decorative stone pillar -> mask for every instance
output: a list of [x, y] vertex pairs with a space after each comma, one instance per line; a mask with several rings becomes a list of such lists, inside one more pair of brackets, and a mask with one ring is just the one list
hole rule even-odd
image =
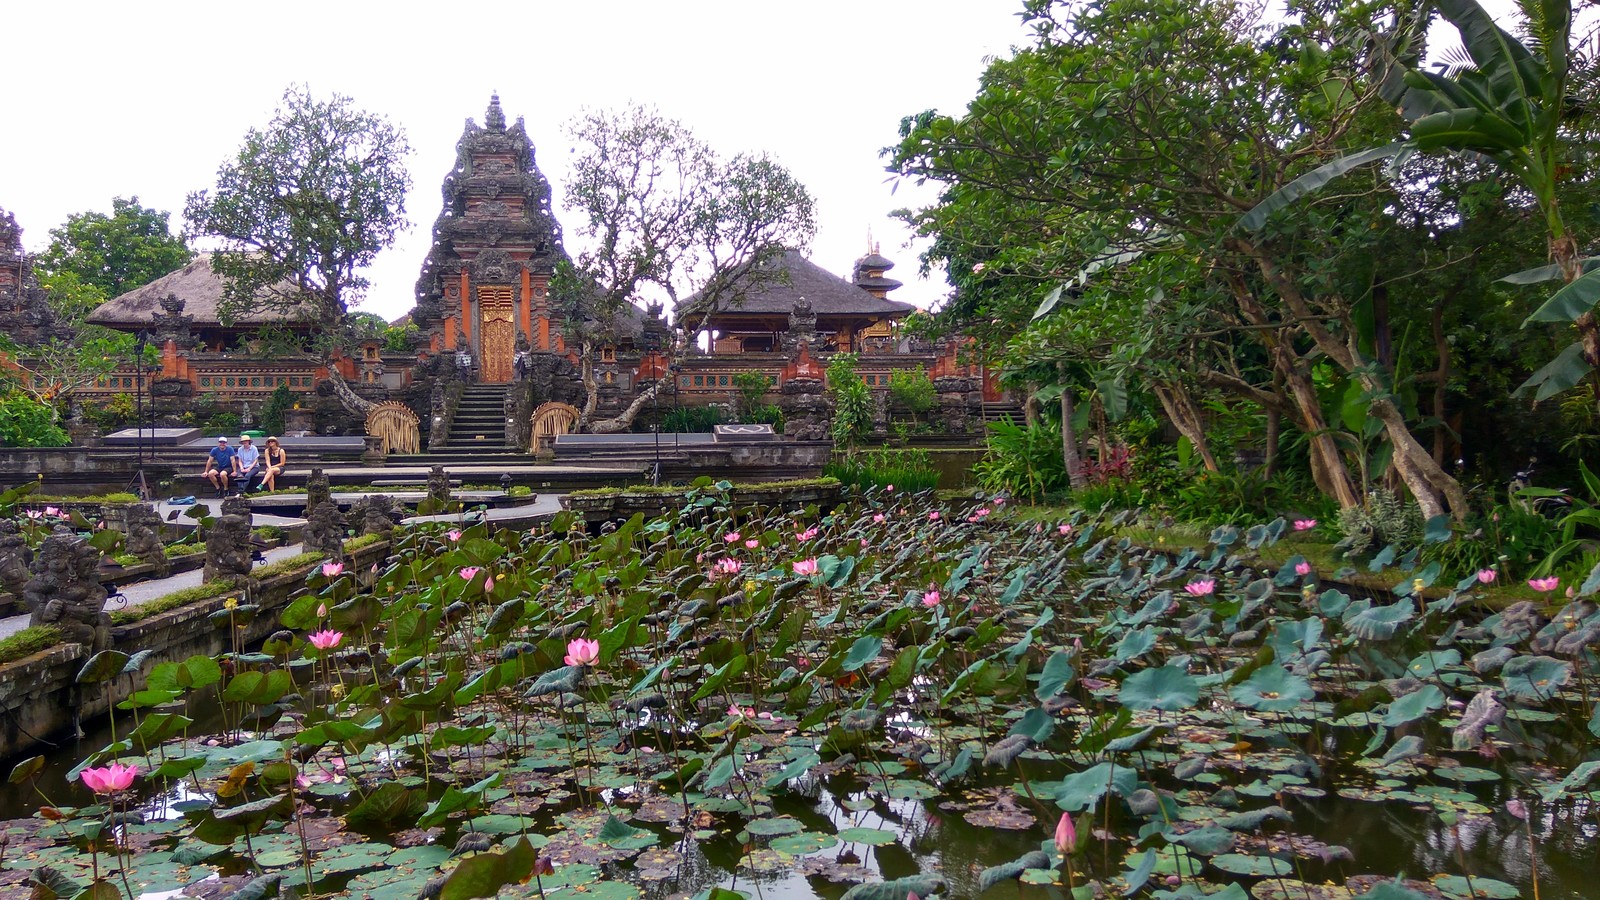
[[51, 626], [60, 630], [68, 641], [84, 645], [91, 654], [111, 647], [111, 619], [104, 609], [107, 593], [99, 581], [97, 568], [102, 554], [67, 526], [57, 526], [55, 532], [44, 540], [30, 567], [32, 576], [23, 589], [23, 597], [31, 611], [30, 626]]
[[342, 561], [344, 557], [344, 545], [349, 523], [332, 500], [323, 500], [310, 510], [304, 530], [304, 547], [309, 552], [320, 552], [326, 555], [333, 561]]
[[326, 502], [331, 502], [331, 487], [328, 477], [320, 467], [313, 467], [306, 483], [306, 516], [310, 514], [319, 504]]
[[366, 496], [352, 506], [348, 518], [349, 522], [354, 524], [362, 535], [379, 535], [387, 538], [404, 517], [394, 501], [389, 495], [375, 494]]
[[160, 534], [161, 518], [152, 506], [146, 503], [135, 503], [127, 506], [124, 512], [126, 543], [126, 553], [154, 567], [154, 578], [166, 577], [170, 572], [170, 561], [165, 554]]
[[251, 528], [252, 516], [248, 501], [240, 497], [231, 497], [223, 501], [220, 514], [205, 534], [205, 563], [203, 575], [205, 581], [226, 580], [240, 581], [249, 576], [252, 566]]
[[21, 534], [15, 521], [10, 519], [0, 519], [0, 587], [16, 597], [20, 598], [31, 576], [28, 565], [29, 553], [25, 537]]
[[[948, 375], [932, 379], [938, 399], [937, 413], [945, 431], [951, 434], [966, 434], [972, 430], [970, 411], [972, 394], [978, 390], [973, 378], [964, 376]], [[981, 390], [978, 394], [978, 408], [981, 412]]]
[[361, 460], [365, 466], [382, 467], [386, 465], [387, 455], [384, 438], [380, 435], [374, 435], [369, 434], [363, 436], [363, 449]]
[[436, 465], [431, 468], [428, 476], [427, 485], [428, 499], [437, 504], [447, 504], [451, 502], [450, 480], [448, 474], [443, 467]]

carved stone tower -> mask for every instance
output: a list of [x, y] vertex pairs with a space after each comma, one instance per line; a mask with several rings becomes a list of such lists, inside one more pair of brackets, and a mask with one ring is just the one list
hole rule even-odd
[[551, 187], [534, 162], [534, 148], [521, 118], [508, 127], [498, 96], [493, 95], [482, 127], [469, 118], [457, 146], [456, 165], [443, 181], [443, 209], [433, 228], [433, 247], [424, 263], [417, 286], [415, 320], [426, 336], [430, 352], [466, 354], [461, 362], [474, 362], [480, 381], [508, 382], [513, 379], [519, 337], [536, 351], [552, 350], [549, 283], [558, 261], [565, 258], [559, 225], [551, 212]]
[[21, 346], [33, 346], [58, 336], [54, 315], [33, 271], [31, 258], [24, 252], [21, 240], [21, 231], [13, 215], [0, 208], [0, 328]]

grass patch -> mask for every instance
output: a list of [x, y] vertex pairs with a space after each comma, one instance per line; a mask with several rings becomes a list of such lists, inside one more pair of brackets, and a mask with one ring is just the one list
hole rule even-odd
[[93, 503], [111, 503], [122, 504], [139, 502], [138, 496], [130, 492], [111, 492], [103, 494], [76, 496], [48, 495], [31, 494], [19, 499], [20, 503], [26, 504], [49, 503], [74, 504]]
[[307, 568], [325, 559], [324, 554], [313, 552], [307, 552], [273, 562], [267, 565], [255, 568], [252, 572], [253, 577], [259, 579], [268, 579]]
[[194, 543], [190, 544], [176, 544], [168, 545], [163, 548], [163, 552], [169, 559], [193, 555], [204, 552], [204, 545], [200, 543]]
[[113, 625], [125, 625], [134, 623], [158, 614], [200, 601], [214, 598], [235, 590], [235, 585], [232, 580], [224, 579], [174, 591], [143, 604], [112, 612], [111, 617]]
[[0, 664], [9, 663], [57, 645], [63, 641], [63, 634], [53, 626], [34, 626], [22, 630], [0, 640]]
[[352, 552], [378, 543], [384, 540], [385, 536], [378, 534], [366, 534], [346, 540], [343, 545], [346, 552]]

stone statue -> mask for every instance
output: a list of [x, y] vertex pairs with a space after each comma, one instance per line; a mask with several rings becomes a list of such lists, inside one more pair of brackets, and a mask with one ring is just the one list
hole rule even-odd
[[438, 504], [447, 504], [451, 501], [450, 480], [448, 474], [442, 466], [433, 466], [430, 470], [427, 483], [428, 498]]
[[107, 593], [97, 577], [101, 553], [62, 524], [43, 542], [30, 567], [33, 576], [24, 587], [23, 596], [31, 610], [30, 626], [52, 626], [60, 630], [69, 641], [85, 645], [90, 652], [98, 652], [111, 646], [111, 619], [104, 609]]
[[20, 533], [16, 522], [10, 519], [0, 519], [0, 587], [14, 595], [20, 597], [25, 586], [31, 577], [28, 566], [29, 552], [25, 537]]
[[307, 479], [306, 486], [306, 516], [320, 504], [331, 501], [331, 487], [328, 477], [320, 467], [313, 467]]
[[356, 523], [362, 535], [376, 534], [388, 537], [403, 518], [393, 498], [382, 494], [373, 494], [365, 497], [352, 506], [348, 517], [351, 522]]
[[335, 503], [331, 499], [320, 502], [309, 511], [304, 529], [304, 547], [309, 552], [320, 552], [326, 555], [333, 561], [342, 561], [344, 557], [344, 543], [348, 526], [348, 522]]
[[144, 503], [136, 503], [128, 506], [125, 511], [126, 554], [139, 558], [144, 563], [155, 566], [155, 577], [166, 577], [170, 571], [170, 561], [165, 554], [160, 534], [161, 518], [151, 505]]
[[220, 514], [207, 531], [205, 537], [205, 553], [204, 580], [208, 582], [215, 580], [238, 580], [248, 576], [252, 568], [251, 523], [252, 518], [248, 501], [240, 497], [231, 497], [223, 501]]

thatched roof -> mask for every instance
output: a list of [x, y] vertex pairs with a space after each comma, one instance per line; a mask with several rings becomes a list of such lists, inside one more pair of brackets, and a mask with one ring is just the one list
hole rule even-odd
[[[184, 302], [182, 315], [192, 316], [194, 326], [220, 326], [219, 309], [224, 293], [224, 281], [212, 268], [211, 253], [201, 253], [182, 268], [106, 302], [89, 314], [88, 323], [127, 330], [146, 327], [163, 314], [161, 302], [171, 294]], [[287, 309], [265, 302], [260, 306], [238, 311], [230, 324], [234, 326], [257, 326], [267, 324], [314, 324], [313, 304], [306, 302]]]
[[[741, 298], [728, 300], [717, 313], [718, 317], [732, 315], [789, 315], [798, 299], [804, 297], [818, 316], [854, 315], [893, 318], [912, 313], [918, 308], [908, 303], [876, 297], [863, 288], [816, 265], [796, 250], [787, 250], [769, 265], [781, 268], [787, 276], [765, 280], [747, 290]], [[698, 298], [697, 294], [686, 303], [692, 306]]]

